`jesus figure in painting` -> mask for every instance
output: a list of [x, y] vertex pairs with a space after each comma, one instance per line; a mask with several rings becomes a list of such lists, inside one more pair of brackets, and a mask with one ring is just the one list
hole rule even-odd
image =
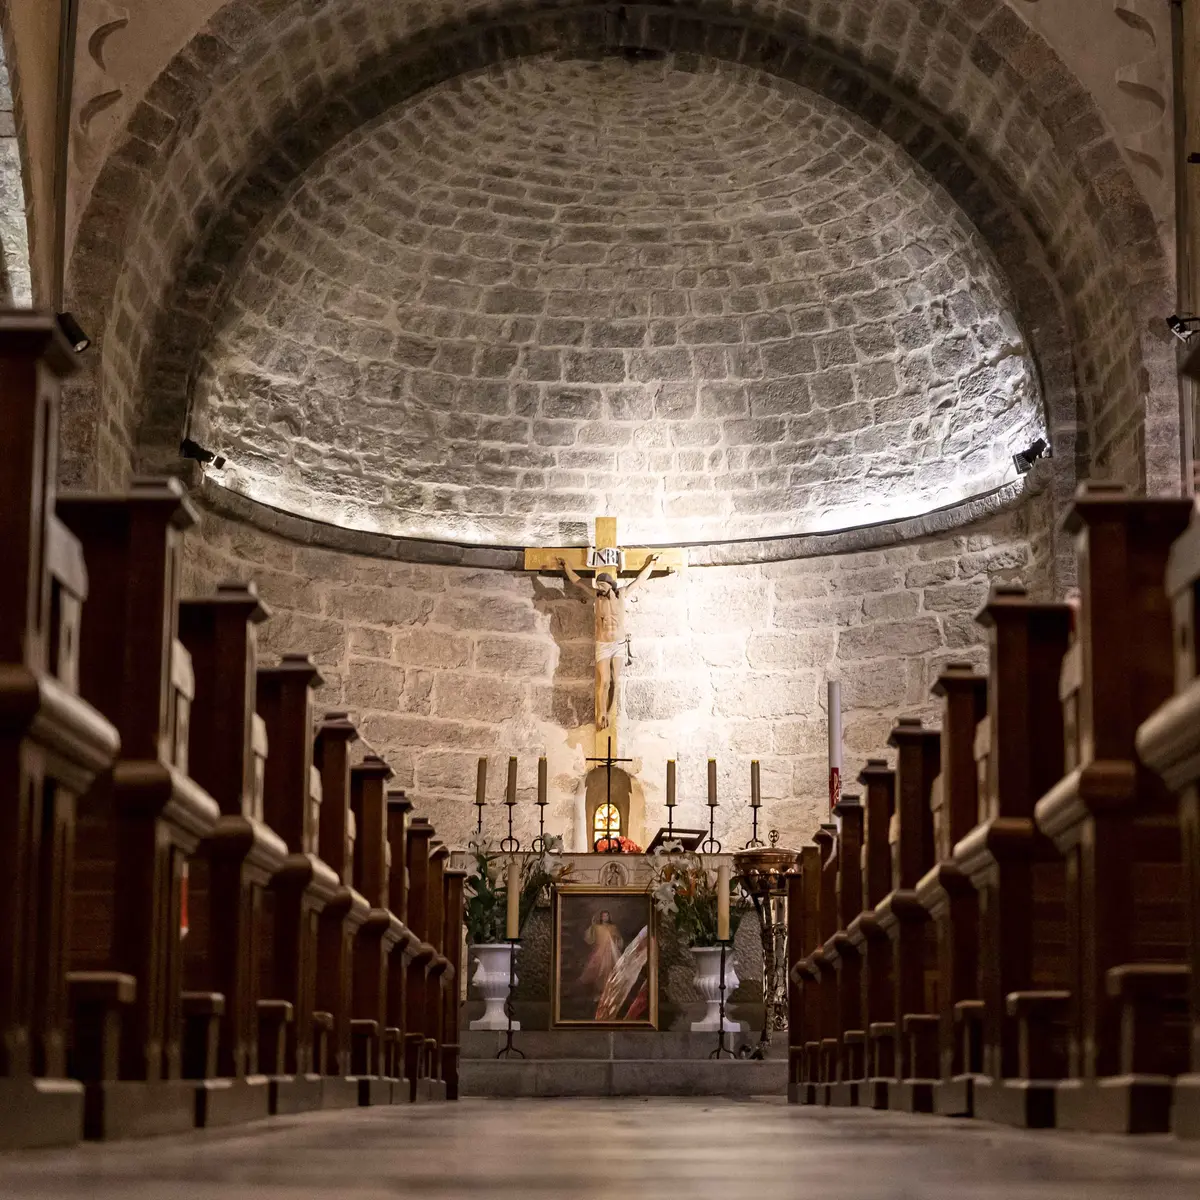
[[586, 942], [592, 949], [587, 962], [580, 976], [580, 982], [591, 990], [593, 996], [600, 997], [624, 949], [624, 940], [617, 926], [611, 922], [609, 910], [602, 910], [595, 914], [584, 936]]

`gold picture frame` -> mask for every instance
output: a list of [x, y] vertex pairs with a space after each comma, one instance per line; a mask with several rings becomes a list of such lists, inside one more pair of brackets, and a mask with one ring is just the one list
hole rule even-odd
[[552, 986], [551, 1025], [556, 1028], [658, 1029], [658, 947], [655, 909], [651, 894], [642, 888], [568, 885], [554, 888], [552, 902]]

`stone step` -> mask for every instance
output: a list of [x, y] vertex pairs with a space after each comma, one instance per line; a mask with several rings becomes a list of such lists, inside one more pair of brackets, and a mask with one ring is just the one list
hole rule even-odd
[[463, 1060], [460, 1067], [460, 1095], [474, 1097], [702, 1096], [741, 1098], [786, 1095], [787, 1065], [786, 1060], [628, 1059], [607, 1061], [595, 1059], [492, 1059]]
[[[514, 1044], [520, 1048], [528, 1059], [547, 1060], [561, 1059], [582, 1060], [706, 1060], [717, 1045], [717, 1032], [694, 1033], [685, 1031], [558, 1029], [554, 1030], [522, 1030], [514, 1032]], [[463, 1031], [459, 1034], [462, 1059], [493, 1059], [505, 1042], [505, 1033], [501, 1031]], [[744, 1031], [726, 1034], [725, 1045], [736, 1052], [740, 1050], [747, 1052], [758, 1045], [758, 1033]], [[775, 1053], [786, 1056], [784, 1032]]]

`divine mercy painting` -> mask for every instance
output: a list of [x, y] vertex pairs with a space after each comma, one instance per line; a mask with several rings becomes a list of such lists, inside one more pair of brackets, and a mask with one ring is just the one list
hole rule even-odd
[[652, 899], [646, 891], [634, 888], [563, 887], [554, 889], [553, 1024], [558, 1027], [571, 1026], [657, 1028], [657, 950]]

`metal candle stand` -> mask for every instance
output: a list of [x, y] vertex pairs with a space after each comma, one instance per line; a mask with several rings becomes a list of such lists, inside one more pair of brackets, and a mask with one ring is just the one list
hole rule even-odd
[[539, 832], [537, 836], [531, 843], [531, 850], [539, 855], [546, 852], [546, 843], [544, 827], [545, 802], [538, 800], [539, 816]]
[[762, 848], [765, 844], [758, 838], [758, 827], [757, 829], [759, 808], [758, 806], [752, 806], [752, 835], [750, 839], [743, 848], [748, 849]]
[[720, 974], [719, 990], [720, 994], [719, 1013], [718, 1040], [716, 1048], [710, 1053], [709, 1058], [718, 1060], [723, 1056], [727, 1056], [732, 1059], [737, 1057], [732, 1049], [727, 1046], [725, 1041], [726, 1035], [725, 1025], [726, 1021], [726, 960], [728, 941], [721, 941]]
[[708, 836], [701, 845], [700, 849], [702, 853], [711, 854], [720, 854], [722, 851], [722, 843], [715, 838], [715, 812], [716, 806], [710, 804], [710, 810], [709, 829]]
[[513, 809], [515, 805], [505, 802], [508, 809], [508, 835], [500, 842], [500, 848], [503, 853], [512, 854], [520, 850], [520, 843], [519, 839], [515, 838], [513, 832]]
[[513, 1016], [512, 1001], [515, 977], [515, 955], [521, 939], [507, 939], [510, 949], [510, 962], [508, 995], [504, 1006], [507, 1024], [505, 1045], [498, 1051], [496, 1058], [501, 1059], [513, 1057], [526, 1058], [524, 1052], [513, 1045]]

